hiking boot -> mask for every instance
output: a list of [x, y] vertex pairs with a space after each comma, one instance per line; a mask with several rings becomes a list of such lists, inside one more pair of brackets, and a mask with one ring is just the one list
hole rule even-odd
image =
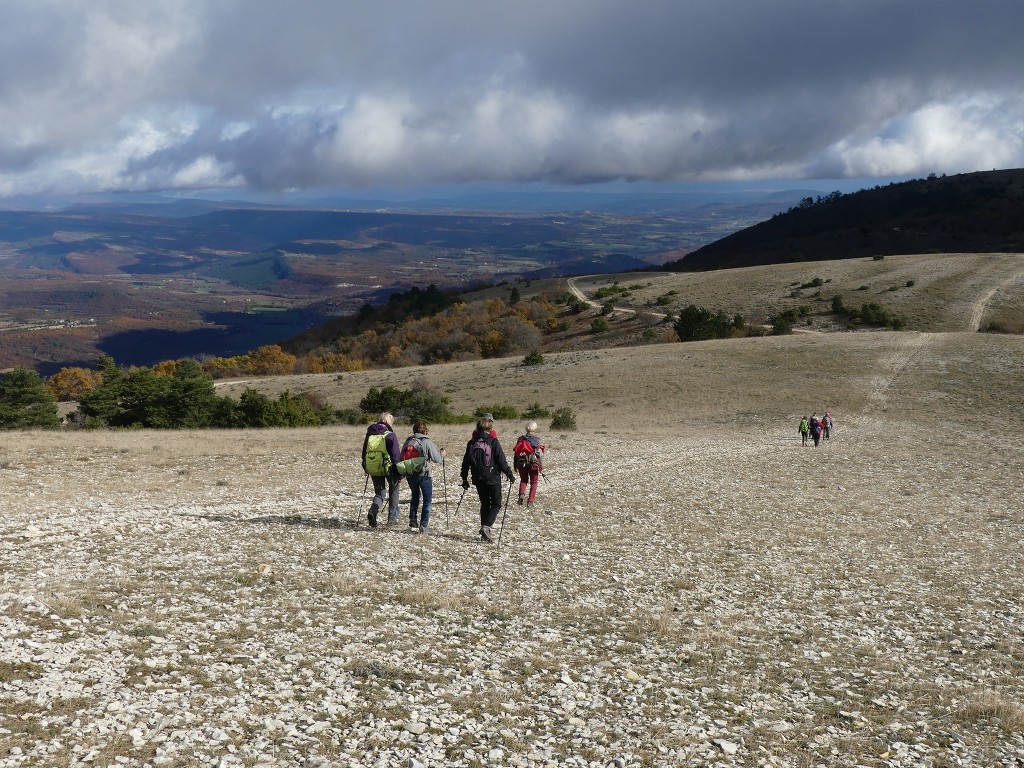
[[526, 499], [526, 497], [523, 493], [518, 496], [518, 505], [521, 506], [523, 505]]
[[421, 534], [427, 534], [428, 529], [426, 525], [420, 525], [418, 528], [418, 533]]
[[401, 526], [401, 525], [398, 519], [394, 519], [392, 520], [388, 520], [387, 525], [388, 528], [397, 528]]
[[370, 527], [373, 528], [377, 527], [377, 521], [378, 507], [375, 505], [371, 505], [367, 515], [367, 520]]
[[527, 506], [527, 511], [531, 511], [529, 512], [535, 511], [536, 507], [535, 503], [528, 503]]
[[481, 541], [488, 542], [493, 542], [492, 532], [492, 528], [489, 526], [482, 526], [480, 530]]
[[409, 520], [409, 529], [413, 531], [419, 531], [419, 523], [414, 519]]

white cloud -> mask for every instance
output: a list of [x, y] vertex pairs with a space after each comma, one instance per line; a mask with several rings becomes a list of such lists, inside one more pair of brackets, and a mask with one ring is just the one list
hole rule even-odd
[[265, 188], [490, 180], [587, 182], [618, 178], [679, 181], [825, 175], [886, 176], [1024, 166], [1024, 81], [1020, 80], [1019, 31], [1024, 25], [1024, 2], [989, 0], [980, 5], [954, 0], [866, 0], [844, 4], [805, 0], [735, 0], [652, 0], [639, 6], [627, 0], [562, 0], [556, 6], [536, 0], [500, 5], [461, 0], [338, 3], [334, 0], [179, 0], [157, 4], [115, 0], [42, 0], [0, 7], [0, 194], [68, 189], [152, 188], [231, 183]]
[[925, 170], [952, 173], [1018, 166], [1024, 158], [1024, 100], [1012, 100], [992, 94], [981, 93], [967, 96], [945, 103], [928, 104], [908, 114], [891, 119], [876, 135], [863, 140], [842, 139], [831, 150], [842, 165], [844, 176], [892, 176], [918, 174]]

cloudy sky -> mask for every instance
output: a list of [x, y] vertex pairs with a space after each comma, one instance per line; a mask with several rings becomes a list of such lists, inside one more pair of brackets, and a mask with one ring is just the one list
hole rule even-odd
[[306, 0], [0, 0], [0, 196], [116, 190], [150, 191], [237, 187], [270, 190], [350, 186], [536, 182], [580, 184], [615, 180], [669, 182], [874, 178], [1024, 167], [1024, 0]]

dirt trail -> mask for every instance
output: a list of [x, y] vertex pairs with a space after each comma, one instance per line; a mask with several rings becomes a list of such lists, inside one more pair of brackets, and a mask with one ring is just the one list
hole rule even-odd
[[937, 334], [929, 334], [909, 332], [894, 337], [898, 343], [891, 351], [879, 360], [879, 372], [872, 379], [870, 388], [865, 392], [863, 407], [859, 410], [861, 417], [871, 417], [886, 410], [890, 391], [906, 371], [917, 364], [922, 356], [937, 338]]
[[990, 301], [996, 293], [1007, 288], [1014, 283], [1021, 279], [1024, 274], [1024, 270], [1019, 270], [1007, 278], [993, 287], [971, 305], [968, 322], [968, 330], [974, 332], [980, 331], [984, 313]]

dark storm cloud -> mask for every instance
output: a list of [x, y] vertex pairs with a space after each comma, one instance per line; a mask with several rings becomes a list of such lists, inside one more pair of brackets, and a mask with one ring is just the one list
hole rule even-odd
[[0, 0], [0, 192], [189, 188], [232, 185], [277, 188], [355, 184], [421, 184], [484, 180], [586, 182], [624, 178], [663, 181], [822, 176], [885, 176], [1024, 165], [1024, 90], [1019, 30], [1024, 28], [1024, 5], [1020, 0], [818, 0], [699, 0], [567, 0], [502, 4], [465, 0], [372, 2], [361, 0], [181, 0], [146, 4], [123, 0], [43, 0], [31, 4]]

